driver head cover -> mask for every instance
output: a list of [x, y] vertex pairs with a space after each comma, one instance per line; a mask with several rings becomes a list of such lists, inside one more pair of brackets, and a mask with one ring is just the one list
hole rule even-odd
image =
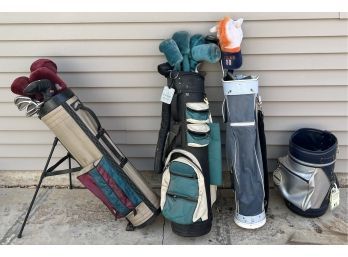
[[174, 67], [175, 70], [180, 71], [181, 69], [181, 62], [183, 61], [183, 57], [176, 43], [173, 39], [166, 39], [160, 43], [159, 48], [160, 52], [164, 53], [164, 54], [166, 57], [169, 64]]
[[218, 37], [221, 49], [224, 52], [235, 53], [240, 51], [240, 47], [243, 37], [243, 32], [241, 26], [243, 22], [243, 19], [241, 18], [237, 20], [234, 20], [228, 17], [225, 17], [224, 19], [220, 21], [217, 25], [210, 29], [211, 33], [217, 32], [217, 37]]
[[229, 70], [239, 69], [242, 65], [242, 57], [241, 50], [240, 46], [243, 38], [243, 32], [241, 26], [243, 22], [243, 19], [234, 20], [228, 17], [226, 17], [218, 23], [218, 25], [210, 29], [210, 32], [216, 32], [218, 37], [221, 50], [221, 57], [223, 68]]
[[39, 59], [32, 63], [32, 64], [30, 68], [30, 71], [33, 72], [38, 69], [44, 67], [48, 68], [49, 69], [55, 73], [57, 73], [57, 66], [52, 60], [46, 59]]
[[[30, 96], [24, 92], [24, 90], [28, 85], [30, 83], [30, 79], [28, 77], [22, 76], [17, 78], [12, 82], [11, 87], [11, 91], [16, 94], [18, 95], [25, 96]], [[43, 98], [41, 94], [37, 93], [38, 94], [32, 95], [30, 97], [35, 100], [42, 101], [43, 99]]]
[[59, 92], [67, 88], [67, 86], [65, 82], [53, 71], [49, 68], [45, 67], [39, 67], [41, 68], [37, 68], [35, 71], [31, 72], [29, 79], [31, 83], [32, 82], [38, 80], [47, 79], [51, 81], [51, 82], [55, 84], [56, 88], [58, 91]]

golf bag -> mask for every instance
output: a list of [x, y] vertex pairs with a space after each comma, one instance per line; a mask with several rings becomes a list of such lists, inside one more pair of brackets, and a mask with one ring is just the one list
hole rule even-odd
[[258, 93], [258, 80], [255, 76], [249, 79], [233, 80], [223, 80], [224, 99], [222, 109], [223, 120], [226, 125], [226, 155], [228, 167], [232, 174], [232, 185], [235, 195], [235, 200], [236, 208], [234, 216], [234, 220], [237, 225], [244, 228], [251, 229], [259, 228], [265, 224], [266, 220], [265, 212], [268, 204], [268, 181], [267, 166], [266, 143], [263, 125], [263, 115], [261, 109], [261, 102]]
[[161, 189], [161, 208], [163, 216], [171, 222], [173, 232], [179, 235], [188, 237], [199, 236], [209, 233], [212, 223], [212, 213], [211, 204], [216, 200], [216, 185], [221, 184], [221, 148], [219, 124], [212, 123], [208, 101], [205, 95], [204, 86], [204, 77], [194, 72], [180, 72], [172, 71], [170, 76], [167, 80], [168, 87], [175, 90], [171, 104], [162, 103], [162, 119], [156, 151], [155, 170], [163, 173]]
[[159, 212], [159, 200], [134, 167], [116, 146], [113, 142], [108, 134], [102, 127], [96, 115], [79, 100], [70, 89], [66, 89], [44, 102], [39, 112], [39, 117], [57, 137], [62, 144], [79, 164], [82, 168], [78, 177], [81, 183], [103, 202], [116, 218], [120, 218], [124, 217], [135, 227], [143, 226], [151, 222]]
[[331, 199], [332, 208], [339, 204], [338, 183], [336, 176], [334, 172], [334, 168], [338, 143], [336, 138], [331, 132], [308, 128], [303, 128], [296, 131], [291, 137], [289, 141], [289, 151], [287, 156], [279, 158], [278, 163], [278, 167], [273, 174], [273, 179], [285, 201], [287, 207], [294, 212], [305, 217], [319, 217], [325, 213], [330, 203], [330, 199], [336, 194], [337, 199]]

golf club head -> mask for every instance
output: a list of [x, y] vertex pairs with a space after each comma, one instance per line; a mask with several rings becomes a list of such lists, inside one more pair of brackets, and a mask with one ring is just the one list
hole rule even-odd
[[33, 102], [29, 104], [26, 109], [26, 116], [29, 117], [33, 116], [35, 114], [39, 111], [41, 106], [42, 106], [43, 103], [42, 102], [38, 103], [37, 102]]
[[28, 101], [32, 100], [31, 98], [24, 96], [18, 96], [14, 98], [14, 104], [17, 105], [21, 102], [24, 101]]
[[24, 101], [20, 102], [17, 106], [18, 110], [21, 111], [22, 111], [27, 108], [27, 106], [33, 101]]
[[32, 111], [28, 112], [26, 112], [26, 117], [31, 117], [37, 113], [38, 111], [38, 109], [33, 109]]
[[39, 111], [39, 109], [35, 103], [31, 103], [33, 104], [29, 104], [27, 107], [26, 112], [26, 116], [29, 117], [33, 116], [35, 114]]

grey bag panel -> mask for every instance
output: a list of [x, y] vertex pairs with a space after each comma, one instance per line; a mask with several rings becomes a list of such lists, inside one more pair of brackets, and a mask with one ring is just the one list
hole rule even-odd
[[233, 183], [237, 201], [235, 205], [238, 205], [239, 212], [245, 216], [254, 216], [260, 214], [263, 210], [264, 188], [263, 181], [262, 159], [257, 152], [257, 143], [256, 130], [255, 126], [241, 127], [234, 127], [230, 126], [227, 128], [228, 134], [226, 146], [230, 155], [229, 160], [234, 176]]
[[255, 95], [253, 94], [248, 94], [244, 95], [230, 95], [226, 96], [227, 98], [226, 105], [227, 103], [227, 110], [229, 114], [228, 117], [228, 122], [232, 123], [245, 122], [254, 122], [255, 120]]
[[234, 219], [237, 225], [246, 228], [257, 228], [262, 226], [266, 221], [264, 201], [265, 197], [263, 164], [259, 139], [257, 118], [256, 99], [258, 88], [257, 80], [241, 81], [223, 81], [225, 97], [222, 109], [223, 114], [226, 125], [226, 155], [228, 166], [233, 176], [233, 185], [235, 193], [236, 209]]
[[279, 165], [274, 174], [274, 182], [278, 186], [282, 196], [294, 205], [304, 211], [311, 209], [316, 209], [320, 208], [330, 188], [331, 184], [327, 176], [322, 168], [311, 167], [302, 165], [293, 161], [289, 156], [279, 158]]

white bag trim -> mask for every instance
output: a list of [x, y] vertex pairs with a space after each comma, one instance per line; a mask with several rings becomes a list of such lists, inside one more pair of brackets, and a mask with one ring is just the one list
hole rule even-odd
[[231, 121], [230, 126], [235, 127], [250, 126], [255, 126], [255, 121], [251, 122], [232, 122]]
[[226, 81], [222, 81], [223, 85], [224, 95], [235, 95], [254, 94], [258, 94], [258, 79], [249, 79], [245, 80], [236, 80]]
[[187, 108], [194, 111], [208, 111], [209, 109], [209, 104], [208, 104], [205, 102], [187, 102], [186, 105]]
[[210, 132], [210, 128], [209, 125], [205, 124], [187, 124], [187, 127], [188, 131], [193, 132], [202, 133], [206, 133]]

